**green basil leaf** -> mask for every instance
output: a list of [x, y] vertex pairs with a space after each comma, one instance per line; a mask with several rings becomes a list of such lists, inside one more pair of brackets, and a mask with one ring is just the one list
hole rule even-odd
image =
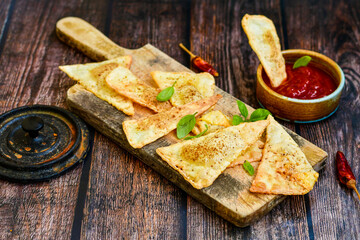
[[243, 122], [244, 122], [244, 120], [241, 116], [237, 115], [234, 115], [232, 119], [232, 125], [235, 125], [233, 126], [238, 125]]
[[296, 60], [296, 61], [293, 66], [293, 70], [294, 69], [301, 67], [309, 65], [307, 64], [313, 59], [309, 56], [304, 56], [300, 58]]
[[183, 139], [185, 140], [189, 140], [194, 138], [198, 138], [202, 136], [208, 129], [208, 127], [206, 123], [205, 125], [206, 129], [202, 132], [195, 136], [189, 136]]
[[238, 100], [237, 99], [237, 104], [240, 112], [243, 117], [244, 115], [245, 120], [246, 119], [248, 115], [248, 111], [245, 104], [242, 102]]
[[260, 109], [257, 109], [252, 113], [250, 117], [250, 121], [253, 122], [260, 120], [265, 120], [269, 114], [272, 114], [266, 109], [258, 108]]
[[252, 165], [246, 160], [245, 161], [243, 164], [243, 168], [248, 172], [250, 176], [253, 176], [254, 174], [254, 169]]
[[185, 137], [189, 134], [194, 127], [196, 122], [195, 116], [197, 113], [197, 112], [194, 114], [187, 115], [180, 119], [180, 120], [177, 125], [177, 136], [180, 140], [181, 139]]
[[173, 86], [169, 87], [168, 87], [164, 89], [158, 94], [156, 98], [157, 100], [162, 102], [167, 101], [169, 100], [174, 93], [174, 91], [175, 91]]

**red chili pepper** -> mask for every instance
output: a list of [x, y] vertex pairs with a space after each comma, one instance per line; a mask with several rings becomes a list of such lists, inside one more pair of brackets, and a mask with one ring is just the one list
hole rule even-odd
[[340, 182], [344, 184], [349, 188], [355, 190], [360, 200], [360, 195], [356, 187], [356, 179], [344, 155], [341, 151], [338, 151], [336, 154], [336, 160], [337, 172]]
[[211, 74], [216, 77], [220, 75], [218, 73], [210, 64], [200, 57], [195, 55], [191, 52], [181, 43], [178, 45], [191, 56], [191, 61], [193, 66], [197, 69], [202, 72], [207, 72]]

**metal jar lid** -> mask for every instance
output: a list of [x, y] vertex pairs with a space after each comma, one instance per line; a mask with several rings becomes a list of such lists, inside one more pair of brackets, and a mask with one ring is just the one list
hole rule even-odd
[[0, 177], [10, 180], [25, 182], [38, 181], [48, 179], [59, 175], [83, 160], [89, 151], [90, 139], [89, 131], [85, 123], [78, 117], [66, 110], [55, 106], [36, 105], [17, 108], [5, 113], [0, 116]]

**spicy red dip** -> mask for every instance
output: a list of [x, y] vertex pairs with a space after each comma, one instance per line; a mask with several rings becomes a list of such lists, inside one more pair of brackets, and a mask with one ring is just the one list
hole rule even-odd
[[337, 87], [335, 82], [329, 74], [320, 69], [310, 65], [293, 69], [293, 64], [287, 63], [286, 66], [287, 79], [277, 88], [273, 88], [270, 83], [269, 78], [263, 70], [262, 77], [265, 83], [272, 89], [276, 92], [282, 95], [293, 98], [300, 99], [315, 99], [323, 97], [328, 95], [335, 91]]

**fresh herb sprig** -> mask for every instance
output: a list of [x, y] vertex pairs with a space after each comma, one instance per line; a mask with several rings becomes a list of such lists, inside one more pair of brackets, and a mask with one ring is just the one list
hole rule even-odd
[[175, 89], [174, 88], [175, 83], [176, 85], [176, 81], [175, 81], [172, 86], [168, 87], [164, 89], [158, 94], [156, 98], [157, 100], [162, 102], [167, 101], [171, 98], [174, 93]]
[[196, 111], [194, 114], [187, 115], [185, 116], [181, 119], [180, 120], [177, 125], [177, 137], [180, 139], [184, 138], [191, 132], [194, 127], [196, 123], [196, 121], [195, 117], [197, 113]]
[[184, 139], [184, 140], [188, 140], [201, 137], [204, 133], [206, 133], [208, 129], [208, 125], [206, 123], [205, 125], [206, 129], [197, 135], [193, 136], [189, 136], [185, 138]]
[[245, 161], [243, 164], [243, 168], [247, 171], [250, 176], [253, 176], [255, 171], [254, 170], [253, 166], [246, 160]]
[[232, 119], [232, 125], [238, 125], [243, 122], [254, 122], [260, 120], [265, 120], [269, 114], [271, 114], [268, 110], [261, 108], [257, 109], [251, 114], [249, 119], [247, 119], [247, 118], [249, 114], [245, 104], [242, 102], [238, 100], [237, 99], [237, 104], [241, 115], [234, 115]]
[[308, 64], [312, 59], [310, 56], [304, 56], [300, 58], [296, 60], [296, 61], [293, 66], [293, 70], [294, 69], [301, 67], [307, 66]]

